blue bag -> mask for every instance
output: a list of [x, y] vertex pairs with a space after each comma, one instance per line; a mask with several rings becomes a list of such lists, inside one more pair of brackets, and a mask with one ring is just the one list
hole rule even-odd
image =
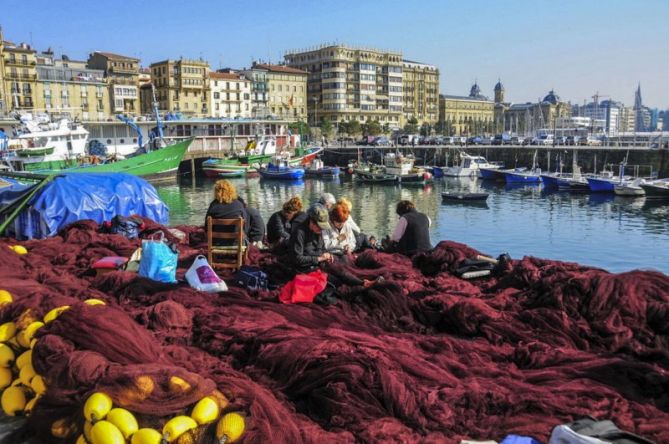
[[267, 274], [257, 267], [243, 266], [233, 275], [233, 280], [240, 286], [252, 290], [265, 290], [272, 289]]
[[[176, 283], [176, 274], [178, 254], [165, 240], [163, 231], [156, 232], [148, 239], [142, 241], [142, 255], [140, 261], [138, 272], [139, 275], [153, 280], [168, 283]], [[155, 234], [161, 234], [158, 240], [154, 239]]]

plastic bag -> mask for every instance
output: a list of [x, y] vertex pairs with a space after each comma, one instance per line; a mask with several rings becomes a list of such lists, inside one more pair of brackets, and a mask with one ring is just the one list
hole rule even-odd
[[240, 286], [252, 290], [266, 290], [271, 289], [267, 274], [260, 269], [260, 268], [244, 265], [233, 276], [234, 281]]
[[315, 297], [324, 290], [327, 284], [327, 274], [320, 270], [317, 270], [307, 274], [297, 274], [293, 280], [289, 282], [282, 288], [278, 299], [283, 303], [292, 303], [313, 302]]
[[[142, 255], [139, 266], [138, 274], [153, 280], [168, 283], [176, 283], [176, 274], [178, 254], [168, 244], [165, 240], [163, 231], [158, 231], [149, 239], [142, 241]], [[161, 235], [158, 240], [153, 239], [156, 234]]]
[[227, 286], [224, 281], [219, 278], [203, 255], [198, 255], [191, 266], [185, 274], [186, 279], [191, 287], [197, 290], [207, 292], [222, 292], [228, 290]]

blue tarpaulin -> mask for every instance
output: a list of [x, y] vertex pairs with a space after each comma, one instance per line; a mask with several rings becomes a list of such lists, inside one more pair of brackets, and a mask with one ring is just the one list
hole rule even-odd
[[[117, 215], [127, 216], [136, 215], [147, 217], [162, 224], [167, 224], [169, 220], [169, 210], [159, 197], [154, 187], [143, 178], [123, 173], [78, 173], [60, 175], [33, 196], [27, 207], [23, 209], [15, 221], [9, 226], [5, 235], [10, 235], [19, 239], [39, 239], [55, 235], [63, 227], [78, 220], [91, 219], [98, 223], [110, 220]], [[30, 190], [17, 186], [0, 189], [0, 207], [9, 203]]]

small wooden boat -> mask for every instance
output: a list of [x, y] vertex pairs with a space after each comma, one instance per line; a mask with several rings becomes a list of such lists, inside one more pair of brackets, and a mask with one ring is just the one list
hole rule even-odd
[[442, 192], [441, 195], [443, 201], [472, 201], [479, 202], [486, 201], [489, 195], [488, 193], [480, 193], [458, 192]]
[[619, 196], [628, 197], [638, 197], [643, 196], [646, 194], [644, 189], [639, 186], [639, 185], [631, 183], [623, 184], [618, 184], [614, 185], [614, 191], [615, 195]]
[[275, 156], [273, 163], [269, 163], [266, 167], [259, 168], [258, 171], [263, 179], [284, 180], [298, 180], [303, 178], [304, 174], [304, 168], [292, 166], [289, 165], [288, 160], [285, 156]]
[[338, 178], [340, 174], [340, 167], [328, 167], [323, 164], [322, 160], [318, 159], [313, 159], [309, 165], [305, 169], [305, 176], [317, 178], [326, 179]]

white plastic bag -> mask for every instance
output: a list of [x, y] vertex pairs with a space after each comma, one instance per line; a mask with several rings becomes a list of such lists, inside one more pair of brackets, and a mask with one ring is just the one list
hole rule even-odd
[[191, 287], [203, 292], [220, 292], [227, 291], [228, 288], [224, 281], [219, 278], [209, 264], [205, 256], [201, 255], [198, 255], [191, 266], [185, 274], [186, 279]]

